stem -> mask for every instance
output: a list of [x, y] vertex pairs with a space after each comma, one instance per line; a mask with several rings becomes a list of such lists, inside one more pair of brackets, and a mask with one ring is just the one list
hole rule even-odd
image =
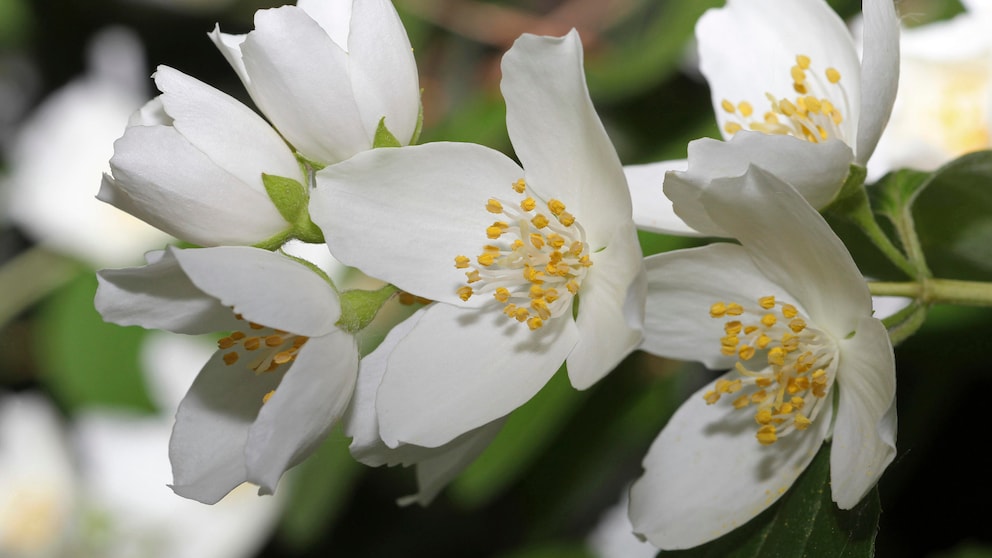
[[80, 266], [72, 260], [61, 255], [36, 246], [6, 262], [0, 269], [0, 326], [7, 323], [23, 311], [68, 282], [79, 274], [81, 270]]
[[889, 296], [899, 296], [913, 298], [926, 305], [933, 304], [948, 304], [968, 306], [992, 306], [992, 283], [984, 282], [924, 278], [919, 282], [869, 282], [869, 288], [872, 295]]

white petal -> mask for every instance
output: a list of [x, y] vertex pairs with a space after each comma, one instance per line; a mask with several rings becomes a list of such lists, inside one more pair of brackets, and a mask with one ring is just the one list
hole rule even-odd
[[299, 165], [285, 142], [269, 124], [242, 103], [212, 87], [167, 66], [159, 66], [155, 76], [156, 85], [164, 93], [159, 97], [167, 113], [173, 120], [173, 125], [184, 137], [218, 166], [261, 193], [265, 192], [261, 173], [303, 180]]
[[885, 326], [877, 319], [863, 318], [854, 337], [840, 342], [840, 358], [835, 386], [840, 391], [831, 447], [831, 482], [833, 499], [841, 509], [852, 509], [876, 483], [885, 469], [895, 457], [896, 413], [896, 378], [893, 351]]
[[527, 182], [541, 196], [560, 199], [586, 230], [590, 243], [600, 247], [619, 221], [630, 219], [632, 211], [628, 191], [619, 158], [590, 100], [582, 66], [582, 45], [575, 30], [560, 38], [541, 37], [525, 34], [518, 39], [502, 60], [503, 78], [501, 88], [507, 104], [507, 129], [517, 155], [527, 173]]
[[390, 446], [406, 443], [429, 447], [441, 446], [462, 434], [506, 415], [533, 397], [557, 371], [578, 339], [577, 329], [569, 316], [549, 320], [540, 330], [532, 331], [525, 325], [508, 318], [495, 308], [490, 311], [467, 309], [436, 303], [427, 309], [419, 324], [399, 343], [390, 357], [386, 374], [378, 390], [376, 407], [378, 412], [382, 439]]
[[671, 172], [666, 175], [664, 189], [666, 195], [673, 200], [674, 211], [693, 229], [712, 236], [729, 236], [707, 215], [700, 198], [701, 190], [708, 188], [718, 178], [739, 176], [745, 173], [750, 165], [757, 165], [795, 187], [814, 208], [823, 208], [833, 200], [846, 178], [853, 155], [850, 148], [843, 141], [831, 140], [817, 145], [788, 136], [781, 136], [752, 132], [740, 132], [726, 142], [705, 138], [690, 142], [688, 148], [688, 170], [683, 172]]
[[179, 495], [206, 503], [215, 503], [248, 478], [244, 451], [249, 430], [259, 411], [265, 394], [277, 387], [281, 374], [276, 373], [258, 375], [245, 367], [231, 367], [224, 364], [222, 352], [218, 351], [203, 368], [178, 410], [169, 449], [174, 478], [173, 490]]
[[261, 110], [290, 142], [305, 156], [320, 163], [331, 164], [346, 159], [358, 152], [371, 148], [373, 135], [364, 128], [352, 90], [346, 52], [332, 41], [321, 27], [303, 11], [293, 6], [256, 11], [255, 28], [242, 45], [243, 59], [250, 79], [249, 92]]
[[685, 171], [687, 167], [687, 160], [677, 160], [638, 165], [628, 165], [623, 167], [633, 204], [633, 219], [637, 228], [653, 232], [683, 236], [699, 236], [699, 232], [687, 225], [674, 211], [671, 200], [665, 196], [662, 187], [667, 171]]
[[419, 493], [402, 498], [397, 502], [401, 505], [408, 505], [414, 503], [425, 506], [431, 503], [437, 495], [485, 450], [500, 431], [505, 421], [497, 420], [464, 434], [450, 443], [433, 450], [433, 456], [418, 463], [416, 475]]
[[645, 281], [642, 255], [632, 223], [626, 223], [619, 226], [605, 249], [592, 255], [593, 263], [578, 295], [579, 311], [575, 321], [581, 338], [567, 358], [567, 367], [571, 384], [578, 389], [586, 389], [610, 372], [631, 352], [637, 348], [642, 338], [641, 330], [644, 319]]
[[224, 306], [215, 298], [205, 293], [191, 282], [176, 260], [172, 251], [168, 251], [160, 259], [146, 266], [120, 269], [108, 269], [97, 272], [98, 286], [94, 303], [104, 320], [123, 326], [138, 325], [147, 328], [162, 329], [178, 333], [199, 334], [235, 329], [239, 326], [229, 308]]
[[412, 137], [417, 124], [420, 110], [420, 89], [417, 68], [412, 48], [403, 25], [390, 0], [362, 0], [354, 4], [348, 41], [349, 65], [353, 90], [366, 131], [373, 137], [381, 118], [385, 117], [385, 125], [402, 144], [407, 144]]
[[871, 300], [866, 283], [847, 249], [819, 214], [792, 187], [758, 167], [752, 167], [740, 179], [722, 179], [714, 182], [713, 187], [704, 192], [702, 200], [712, 219], [739, 240], [762, 273], [775, 283], [782, 286], [808, 313], [809, 318], [839, 339], [855, 329], [862, 317], [871, 315]]
[[110, 162], [113, 176], [104, 178], [97, 198], [118, 207], [178, 238], [200, 245], [233, 244], [254, 244], [278, 234], [288, 226], [265, 193], [256, 191], [222, 169], [180, 135], [174, 128], [158, 126], [135, 126], [127, 129], [123, 137], [115, 141], [115, 153]]
[[[317, 173], [317, 187], [311, 197], [310, 213], [313, 220], [322, 230], [331, 253], [342, 262], [361, 269], [369, 275], [389, 282], [404, 290], [434, 300], [464, 305], [455, 292], [466, 283], [463, 271], [454, 267], [454, 258], [459, 255], [475, 257], [489, 242], [484, 231], [495, 219], [485, 208], [488, 198], [513, 194], [511, 186], [524, 172], [511, 160], [497, 151], [473, 144], [434, 143], [419, 146], [372, 150], [339, 164], [328, 167]], [[476, 296], [466, 304], [475, 305], [485, 302]]]
[[263, 406], [249, 432], [245, 453], [248, 474], [247, 479], [260, 486], [260, 494], [272, 494], [284, 471], [308, 456], [323, 440], [345, 411], [353, 393], [358, 371], [358, 350], [353, 336], [340, 329], [328, 335], [310, 339], [300, 351], [273, 395]]
[[299, 0], [296, 5], [303, 10], [322, 27], [331, 39], [342, 48], [346, 48], [348, 44], [350, 24], [352, 20], [353, 0], [336, 1], [318, 0]]
[[[735, 409], [730, 398], [723, 398], [714, 405], [707, 405], [702, 395], [714, 385], [710, 384], [694, 394], [678, 409], [652, 445], [644, 461], [645, 474], [631, 487], [630, 516], [635, 532], [642, 534], [656, 546], [666, 550], [688, 548], [715, 539], [747, 522], [782, 496], [817, 453], [830, 425], [829, 405], [806, 431], [790, 433], [769, 446], [762, 446], [755, 438], [757, 427], [751, 412]], [[732, 371], [724, 377], [737, 376]]]
[[861, 117], [858, 123], [856, 150], [857, 162], [863, 166], [867, 163], [888, 121], [897, 94], [899, 70], [899, 20], [892, 0], [864, 0], [863, 5], [864, 35], [863, 56], [861, 72], [862, 89], [861, 98]]
[[335, 324], [340, 316], [340, 307], [336, 293], [325, 280], [302, 264], [279, 254], [256, 248], [235, 246], [171, 251], [185, 272], [196, 286], [248, 320], [273, 328], [311, 337], [325, 335], [337, 329]]
[[722, 355], [720, 340], [724, 335], [724, 320], [712, 318], [709, 312], [711, 305], [717, 302], [736, 302], [740, 304], [770, 295], [781, 294], [781, 288], [769, 280], [754, 264], [741, 246], [727, 243], [716, 243], [698, 248], [673, 251], [648, 257], [645, 261], [648, 280], [643, 350], [659, 356], [700, 362], [712, 369], [730, 368], [737, 359]]
[[251, 81], [247, 73], [242, 56], [241, 46], [247, 37], [247, 34], [233, 35], [220, 32], [219, 24], [216, 24], [214, 29], [208, 35], [209, 37], [234, 70], [247, 89]]
[[796, 56], [802, 54], [811, 57], [813, 71], [823, 72], [828, 66], [837, 69], [843, 77], [842, 84], [852, 105], [846, 107], [841, 99], [833, 99], [845, 118], [842, 126], [847, 143], [853, 144], [859, 115], [857, 103], [861, 96], [859, 82], [861, 68], [852, 38], [845, 24], [824, 0], [792, 0], [785, 2], [774, 0], [730, 0], [725, 8], [710, 10], [701, 17], [696, 27], [700, 58], [700, 68], [709, 83], [717, 119], [722, 131], [729, 115], [721, 108], [721, 101], [726, 99], [734, 103], [749, 101], [759, 115], [769, 106], [765, 93], [770, 93], [779, 98], [795, 98], [790, 69], [796, 62]]

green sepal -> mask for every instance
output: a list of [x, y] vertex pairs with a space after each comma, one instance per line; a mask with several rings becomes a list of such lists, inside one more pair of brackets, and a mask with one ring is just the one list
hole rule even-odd
[[419, 103], [417, 123], [416, 123], [414, 131], [407, 145], [416, 145], [418, 141], [422, 131], [423, 125], [423, 119], [424, 115], [422, 99], [424, 89], [422, 87], [420, 91], [421, 97], [421, 102]]
[[829, 444], [825, 444], [804, 472], [780, 501], [743, 526], [714, 541], [686, 550], [660, 552], [658, 558], [758, 558], [772, 556], [779, 558], [801, 558], [815, 556], [828, 556], [842, 558], [867, 558], [873, 556], [880, 512], [880, 505], [877, 487], [870, 490], [862, 502], [850, 510], [839, 510], [831, 497]]
[[299, 181], [289, 178], [262, 173], [263, 184], [269, 197], [283, 218], [290, 223], [295, 223], [301, 214], [306, 211], [308, 196], [305, 188]]
[[337, 324], [340, 328], [353, 334], [357, 333], [369, 325], [385, 302], [396, 293], [398, 289], [391, 285], [387, 285], [375, 291], [357, 290], [359, 289], [344, 291], [339, 294], [341, 309], [341, 316]]
[[377, 148], [392, 147], [399, 147], [403, 146], [386, 126], [385, 121], [385, 117], [382, 117], [379, 122], [376, 130], [373, 142], [373, 149]]
[[914, 334], [921, 328], [925, 321], [928, 311], [928, 305], [918, 300], [914, 300], [913, 302], [896, 313], [882, 320], [882, 321], [889, 333], [890, 340], [894, 346], [899, 344], [906, 339]]

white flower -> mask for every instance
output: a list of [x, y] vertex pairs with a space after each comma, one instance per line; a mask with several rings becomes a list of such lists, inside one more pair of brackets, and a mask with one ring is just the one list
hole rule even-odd
[[[438, 302], [427, 307], [417, 326], [398, 343], [391, 355], [376, 400], [382, 438], [390, 448], [402, 443], [434, 448], [503, 416], [530, 399], [566, 361], [573, 386], [583, 389], [598, 381], [639, 343], [643, 295], [643, 267], [631, 215], [631, 207], [621, 165], [589, 98], [584, 79], [581, 44], [575, 31], [560, 39], [523, 35], [503, 58], [502, 90], [507, 102], [507, 127], [523, 169], [500, 152], [472, 144], [440, 143], [394, 149], [376, 149], [319, 172], [310, 210], [336, 258], [414, 294]], [[573, 319], [576, 298], [582, 301]]]
[[966, 153], [992, 147], [992, 39], [987, 31], [992, 25], [992, 4], [984, 0], [964, 2], [969, 11], [950, 20], [938, 22], [902, 31], [900, 41], [901, 54], [900, 85], [890, 121], [868, 166], [870, 177], [879, 177], [894, 169], [908, 167], [924, 170], [932, 170], [956, 157]]
[[227, 35], [216, 29], [210, 36], [238, 74], [255, 103], [287, 140], [306, 158], [321, 164], [333, 164], [371, 148], [381, 121], [401, 145], [409, 144], [418, 125], [420, 101], [419, 82], [411, 46], [401, 21], [389, 0], [300, 0], [297, 5], [256, 11], [254, 30], [245, 35]]
[[263, 173], [292, 179], [305, 184], [305, 179], [293, 153], [275, 130], [259, 116], [235, 99], [195, 79], [169, 67], [160, 66], [155, 75], [156, 84], [163, 93], [133, 116], [123, 136], [114, 145], [114, 155], [110, 161], [112, 175], [105, 175], [98, 197], [178, 238], [200, 245], [256, 244], [285, 233], [290, 227], [270, 198], [263, 182]]
[[12, 558], [37, 558], [61, 556], [71, 534], [78, 497], [69, 451], [54, 409], [43, 397], [33, 394], [13, 395], [4, 393], [0, 399], [0, 555]]
[[95, 200], [93, 195], [101, 173], [110, 170], [107, 161], [113, 153], [113, 143], [133, 112], [147, 99], [143, 81], [146, 75], [140, 42], [128, 30], [114, 28], [101, 31], [90, 44], [88, 72], [52, 94], [26, 120], [8, 154], [9, 173], [4, 179], [2, 195], [9, 196], [7, 203], [0, 203], [1, 211], [35, 240], [49, 248], [80, 259], [96, 267], [131, 264], [140, 260], [143, 253], [168, 243], [169, 236], [132, 217]]
[[792, 187], [754, 166], [744, 176], [718, 180], [701, 195], [710, 217], [740, 241], [740, 245], [721, 243], [654, 256], [647, 260], [649, 282], [644, 349], [658, 355], [699, 361], [711, 368], [731, 368], [729, 372], [692, 396], [665, 426], [644, 460], [645, 474], [632, 486], [630, 514], [636, 531], [664, 550], [691, 547], [716, 538], [745, 523], [777, 500], [811, 461], [825, 439], [831, 436], [831, 488], [834, 501], [843, 509], [853, 508], [876, 482], [895, 454], [895, 374], [892, 347], [885, 327], [873, 316], [869, 290], [848, 252], [823, 219]]
[[[688, 171], [666, 173], [671, 167], [658, 163], [654, 173], [640, 172], [641, 180], [630, 182], [635, 198], [660, 195], [659, 186], [664, 180], [664, 193], [673, 201], [675, 216], [653, 217], [656, 226], [645, 222], [645, 228], [676, 234], [684, 234], [680, 220], [699, 233], [712, 236], [729, 236], [708, 217], [699, 200], [702, 190], [715, 178], [740, 175], [752, 164], [760, 166], [794, 186], [816, 209], [829, 205], [843, 184], [851, 164], [866, 165], [889, 118], [898, 80], [898, 20], [891, 0], [863, 0], [865, 26], [863, 56], [861, 62], [849, 30], [824, 0], [729, 0], [725, 8], [709, 10], [699, 21], [696, 28], [701, 70], [709, 82], [714, 108], [725, 141], [706, 138], [688, 144]], [[664, 222], [674, 219], [677, 226], [667, 227]]]
[[284, 471], [307, 456], [346, 410], [355, 386], [359, 354], [353, 337], [335, 325], [341, 312], [337, 296], [328, 282], [301, 263], [276, 253], [248, 247], [217, 247], [156, 253], [146, 267], [101, 271], [95, 305], [106, 320], [122, 325], [137, 325], [191, 334], [219, 331], [234, 331], [218, 342], [219, 349], [205, 365], [180, 406], [170, 448], [176, 494], [213, 504], [245, 480], [260, 485], [260, 493], [272, 493]]

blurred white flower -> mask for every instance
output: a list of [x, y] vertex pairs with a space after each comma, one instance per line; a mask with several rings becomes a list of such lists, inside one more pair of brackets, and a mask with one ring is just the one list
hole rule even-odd
[[899, 88], [889, 124], [868, 166], [871, 178], [877, 178], [894, 169], [908, 167], [923, 170], [931, 170], [963, 154], [992, 147], [990, 136], [992, 129], [992, 36], [988, 31], [992, 26], [992, 4], [986, 0], [964, 1], [968, 11], [950, 20], [938, 22], [902, 31], [900, 43], [902, 53]]
[[5, 218], [15, 223], [38, 242], [52, 249], [82, 260], [96, 267], [120, 265], [140, 261], [142, 254], [149, 249], [162, 246], [169, 239], [165, 234], [95, 199], [102, 173], [109, 170], [108, 161], [113, 153], [113, 142], [119, 136], [132, 112], [146, 99], [144, 83], [146, 74], [140, 42], [131, 32], [121, 28], [111, 28], [98, 33], [89, 45], [88, 74], [73, 81], [47, 98], [27, 120], [7, 154], [9, 173], [3, 180]]
[[620, 502], [604, 511], [599, 521], [587, 538], [587, 544], [593, 555], [597, 558], [653, 558], [658, 554], [658, 550], [648, 542], [640, 540], [634, 533], [632, 524], [628, 516], [629, 496], [625, 487]]

